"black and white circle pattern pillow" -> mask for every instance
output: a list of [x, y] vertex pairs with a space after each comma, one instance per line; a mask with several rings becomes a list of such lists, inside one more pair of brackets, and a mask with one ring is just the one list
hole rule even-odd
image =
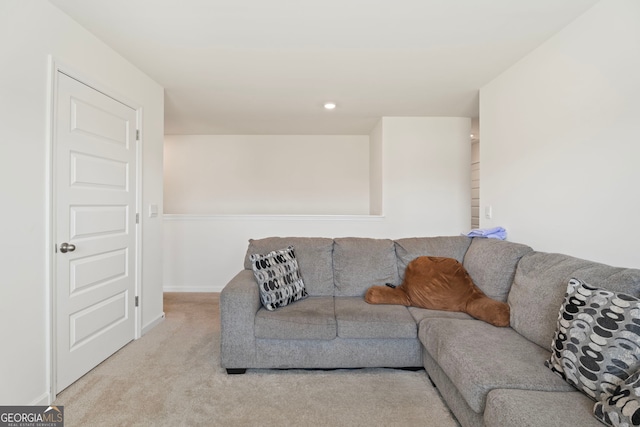
[[556, 330], [551, 347], [552, 355], [545, 365], [561, 376], [569, 383], [596, 401], [603, 401], [613, 394], [617, 387], [640, 369], [640, 299], [631, 296], [594, 287], [574, 278], [569, 281], [563, 304], [560, 310]]
[[616, 387], [612, 395], [602, 402], [596, 402], [593, 409], [594, 416], [605, 424], [610, 426], [621, 427], [640, 426], [640, 371], [638, 371], [631, 376], [620, 386]]
[[280, 250], [273, 251], [265, 255], [259, 254], [254, 254], [250, 255], [250, 259], [255, 278], [259, 286], [261, 300], [262, 304], [266, 309], [271, 311], [307, 297], [305, 286], [300, 274], [293, 246], [288, 246], [287, 248]]

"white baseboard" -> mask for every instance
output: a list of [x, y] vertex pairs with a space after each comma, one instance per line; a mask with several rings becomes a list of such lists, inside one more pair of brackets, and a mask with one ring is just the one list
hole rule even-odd
[[148, 332], [160, 323], [165, 319], [165, 314], [163, 311], [158, 317], [150, 322], [142, 328], [142, 332], [141, 336], [145, 335]]
[[164, 286], [163, 289], [164, 292], [202, 292], [206, 293], [217, 292], [221, 292], [224, 286]]
[[31, 406], [43, 406], [48, 405], [53, 402], [49, 399], [51, 399], [50, 394], [49, 392], [46, 392], [34, 400], [28, 405]]

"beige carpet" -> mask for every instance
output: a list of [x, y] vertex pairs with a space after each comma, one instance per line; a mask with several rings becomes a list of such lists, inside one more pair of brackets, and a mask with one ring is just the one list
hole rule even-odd
[[366, 369], [325, 371], [303, 370], [249, 370], [243, 375], [228, 376], [219, 364], [219, 294], [191, 293], [166, 293], [165, 301], [166, 320], [140, 339], [131, 343], [58, 395], [55, 405], [64, 405], [66, 426], [260, 426], [403, 426], [444, 427], [457, 425], [424, 371], [413, 372], [391, 369]]

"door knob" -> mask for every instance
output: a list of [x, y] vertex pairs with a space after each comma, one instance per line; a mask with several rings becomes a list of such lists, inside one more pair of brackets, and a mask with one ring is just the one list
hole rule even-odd
[[76, 246], [72, 244], [66, 243], [62, 243], [60, 246], [60, 252], [65, 253], [69, 252], [73, 252], [76, 248]]

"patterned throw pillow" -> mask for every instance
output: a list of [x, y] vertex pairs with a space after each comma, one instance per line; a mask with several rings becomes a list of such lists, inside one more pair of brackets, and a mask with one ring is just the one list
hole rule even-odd
[[631, 296], [593, 287], [574, 278], [569, 281], [563, 304], [560, 309], [556, 331], [551, 345], [552, 355], [545, 365], [561, 376], [569, 383], [596, 401], [603, 401], [613, 394], [616, 388], [640, 368], [640, 300]]
[[271, 311], [307, 297], [304, 283], [299, 273], [298, 264], [295, 255], [293, 246], [290, 246], [285, 249], [273, 251], [265, 255], [258, 254], [254, 254], [250, 256], [253, 272], [259, 286], [261, 301], [263, 305], [266, 309]]
[[593, 409], [593, 413], [596, 418], [606, 424], [612, 426], [621, 427], [640, 426], [640, 371], [638, 371], [628, 378], [624, 383], [616, 388], [611, 396], [600, 402], [596, 402]]

